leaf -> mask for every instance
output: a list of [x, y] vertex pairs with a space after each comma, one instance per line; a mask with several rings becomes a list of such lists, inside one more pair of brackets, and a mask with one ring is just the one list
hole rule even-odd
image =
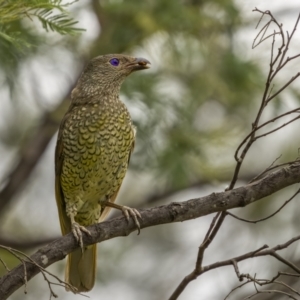
[[70, 2], [63, 4], [61, 0], [31, 0], [27, 1], [23, 0], [6, 1], [0, 0], [0, 39], [4, 44], [9, 43], [20, 50], [24, 47], [28, 47], [33, 46], [20, 35], [20, 32], [16, 31], [8, 30], [12, 24], [25, 18], [32, 20], [35, 18], [39, 19], [43, 27], [47, 32], [51, 31], [56, 32], [62, 35], [76, 35], [85, 30], [75, 26], [78, 22], [71, 17], [66, 9], [69, 6], [77, 1]]

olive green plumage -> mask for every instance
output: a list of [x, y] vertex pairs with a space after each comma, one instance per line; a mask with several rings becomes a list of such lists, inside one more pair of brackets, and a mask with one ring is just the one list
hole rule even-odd
[[[121, 85], [125, 78], [134, 71], [148, 68], [149, 62], [144, 59], [131, 57], [123, 55], [103, 55], [95, 58], [87, 65], [71, 95], [71, 104], [61, 123], [59, 131], [55, 157], [56, 185], [56, 197], [61, 227], [63, 235], [72, 231], [81, 244], [81, 231], [86, 231], [82, 226], [91, 225], [103, 220], [109, 209], [107, 202], [114, 202], [128, 167], [129, 158], [134, 146], [135, 132], [128, 110], [119, 99], [119, 93]], [[85, 247], [81, 245], [83, 249], [78, 249], [69, 255], [66, 270], [66, 281], [77, 288], [77, 292], [90, 290], [94, 286], [96, 265], [96, 245]]]

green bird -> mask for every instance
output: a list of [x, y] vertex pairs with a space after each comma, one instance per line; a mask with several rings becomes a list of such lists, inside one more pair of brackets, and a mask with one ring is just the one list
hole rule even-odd
[[75, 287], [77, 292], [89, 291], [93, 288], [95, 280], [96, 264], [96, 245], [84, 246], [82, 240], [82, 232], [90, 233], [85, 227], [102, 221], [112, 207], [122, 210], [127, 219], [131, 216], [139, 230], [140, 226], [138, 219], [140, 215], [137, 210], [124, 206], [118, 205], [114, 203], [127, 170], [130, 157], [134, 147], [135, 139], [135, 128], [132, 123], [130, 115], [125, 105], [119, 100], [120, 87], [125, 78], [133, 72], [149, 68], [150, 62], [143, 58], [138, 58], [117, 54], [97, 56], [88, 63], [71, 94], [71, 104], [60, 125], [55, 154], [55, 191], [62, 234], [65, 235], [72, 231], [81, 248], [69, 254], [65, 274], [65, 281]]

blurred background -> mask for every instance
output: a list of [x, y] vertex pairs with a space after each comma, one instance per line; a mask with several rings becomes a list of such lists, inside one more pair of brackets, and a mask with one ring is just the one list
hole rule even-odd
[[[58, 126], [69, 104], [69, 96], [83, 67], [91, 57], [108, 53], [123, 53], [147, 58], [152, 65], [150, 70], [130, 76], [122, 86], [121, 97], [128, 107], [138, 131], [135, 151], [131, 158], [130, 167], [118, 198], [118, 203], [138, 208], [146, 208], [206, 195], [213, 192], [223, 191], [229, 183], [233, 174], [235, 163], [233, 156], [238, 145], [250, 131], [263, 94], [270, 56], [271, 40], [252, 50], [253, 40], [258, 32], [255, 28], [261, 14], [251, 12], [256, 7], [262, 10], [271, 10], [285, 29], [291, 31], [300, 10], [300, 6], [293, 0], [280, 1], [238, 0], [157, 0], [131, 1], [113, 0], [77, 1], [66, 8], [73, 19], [79, 21], [76, 27], [86, 29], [79, 35], [60, 34], [57, 30], [46, 32], [37, 18], [24, 18], [10, 23], [6, 29], [10, 34], [21, 33], [15, 38], [24, 40], [17, 46], [4, 39], [0, 39], [0, 183], [0, 244], [7, 245], [31, 254], [44, 244], [60, 236], [60, 230], [54, 194], [54, 150]], [[115, 239], [99, 244], [97, 283], [88, 296], [92, 299], [122, 299], [126, 300], [145, 299], [167, 299], [184, 277], [193, 270], [198, 249], [213, 217], [209, 216], [178, 224], [172, 224], [143, 229], [140, 236], [132, 233], [129, 237]], [[299, 227], [299, 207], [297, 198], [279, 214], [263, 223], [249, 224], [227, 217], [215, 240], [205, 254], [204, 265], [233, 257], [258, 248], [265, 244], [272, 246], [285, 242], [297, 234]], [[244, 162], [237, 186], [245, 184], [280, 156], [279, 163], [293, 160], [298, 156], [299, 140], [299, 121], [256, 142]], [[192, 300], [223, 299], [239, 282], [232, 267], [225, 267], [206, 273], [189, 285], [180, 298]], [[251, 219], [257, 219], [272, 213], [298, 189], [293, 186], [250, 206], [232, 211], [240, 216]], [[240, 272], [263, 278], [272, 278], [279, 271], [291, 271], [272, 258], [263, 257], [239, 263]], [[263, 120], [267, 120], [279, 114], [299, 106], [300, 93], [297, 82], [268, 105]], [[49, 288], [42, 276], [38, 275], [27, 285], [27, 299], [49, 300]], [[299, 61], [295, 60], [278, 77], [275, 88], [280, 87], [299, 70]], [[299, 248], [297, 243], [280, 253], [299, 265]], [[255, 291], [252, 284], [233, 294], [230, 299], [241, 299]], [[81, 297], [67, 292], [61, 287], [53, 287], [60, 299], [67, 300]], [[61, 261], [47, 269], [63, 279], [65, 262]], [[1, 249], [0, 256], [11, 269], [18, 262]], [[290, 48], [291, 55], [299, 50], [300, 31], [298, 31]], [[24, 299], [23, 286], [9, 298], [13, 300]], [[254, 299], [287, 299], [274, 295], [263, 295]], [[0, 277], [6, 272], [0, 264]], [[113, 211], [111, 217], [119, 214]]]

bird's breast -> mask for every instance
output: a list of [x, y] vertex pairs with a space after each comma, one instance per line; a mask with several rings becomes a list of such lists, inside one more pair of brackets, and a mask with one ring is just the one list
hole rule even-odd
[[75, 198], [82, 202], [82, 207], [86, 206], [84, 203], [88, 201], [96, 202], [105, 196], [109, 196], [115, 193], [120, 186], [125, 175], [128, 165], [128, 161], [134, 140], [134, 132], [130, 117], [127, 109], [121, 108], [114, 110], [101, 108], [96, 106], [91, 108], [82, 107], [71, 112], [65, 123], [62, 134], [63, 150], [63, 162], [61, 178], [61, 183], [65, 198], [73, 199]]

